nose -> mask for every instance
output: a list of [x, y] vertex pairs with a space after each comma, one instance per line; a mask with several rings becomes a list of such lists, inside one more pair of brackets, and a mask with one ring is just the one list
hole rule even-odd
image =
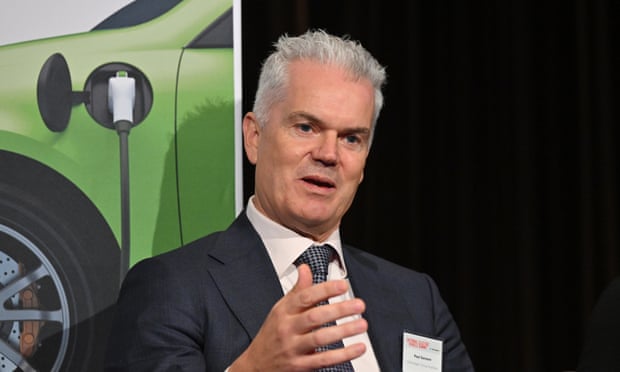
[[337, 163], [338, 157], [338, 135], [324, 132], [321, 136], [313, 153], [313, 157], [318, 161], [322, 162], [326, 165], [332, 165]]

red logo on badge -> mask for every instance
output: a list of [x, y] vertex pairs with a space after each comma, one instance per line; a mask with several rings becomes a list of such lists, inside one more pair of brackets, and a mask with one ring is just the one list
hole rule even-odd
[[407, 338], [407, 343], [411, 346], [417, 348], [423, 349], [427, 349], [429, 345], [429, 343], [428, 341], [424, 341], [418, 340], [411, 338]]

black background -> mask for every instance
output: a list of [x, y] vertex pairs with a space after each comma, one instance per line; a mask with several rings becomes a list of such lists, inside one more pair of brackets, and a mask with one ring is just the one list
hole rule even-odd
[[[620, 180], [619, 129], [619, 2], [611, 0], [521, 1], [405, 1], [243, 0], [242, 8], [244, 112], [251, 109], [260, 65], [281, 33], [298, 34], [311, 27], [360, 40], [387, 69], [386, 101], [360, 190], [341, 227], [344, 241], [408, 267], [429, 273], [437, 282], [453, 314], [478, 371], [559, 371], [576, 369], [588, 318], [596, 299], [610, 279], [620, 274], [619, 249]], [[245, 198], [253, 191], [252, 168], [245, 162]]]

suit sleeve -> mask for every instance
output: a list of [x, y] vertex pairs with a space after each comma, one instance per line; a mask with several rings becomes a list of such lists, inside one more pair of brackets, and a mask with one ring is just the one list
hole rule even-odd
[[474, 368], [465, 346], [462, 341], [459, 329], [447, 305], [441, 297], [439, 289], [431, 277], [425, 275], [429, 286], [432, 298], [433, 315], [435, 334], [439, 339], [443, 340], [443, 361], [442, 366], [444, 372], [473, 372]]
[[620, 304], [620, 277], [616, 277], [602, 293], [593, 310], [586, 330], [585, 337], [577, 369], [578, 372], [599, 371], [620, 371], [620, 342], [618, 336], [620, 333]]
[[181, 282], [175, 268], [155, 258], [140, 262], [129, 271], [123, 283], [116, 306], [116, 315], [110, 330], [104, 370], [107, 372], [140, 371], [158, 372], [163, 371], [206, 371], [203, 351], [202, 328], [201, 320], [195, 315], [202, 313], [198, 292], [188, 287], [188, 280]]

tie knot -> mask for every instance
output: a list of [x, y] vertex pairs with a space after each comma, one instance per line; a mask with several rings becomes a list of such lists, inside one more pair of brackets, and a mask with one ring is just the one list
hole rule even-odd
[[323, 245], [313, 245], [304, 251], [295, 262], [297, 266], [303, 263], [308, 264], [313, 274], [313, 283], [318, 283], [326, 281], [328, 269], [328, 266], [331, 260], [333, 252], [333, 248], [329, 245], [325, 244]]

